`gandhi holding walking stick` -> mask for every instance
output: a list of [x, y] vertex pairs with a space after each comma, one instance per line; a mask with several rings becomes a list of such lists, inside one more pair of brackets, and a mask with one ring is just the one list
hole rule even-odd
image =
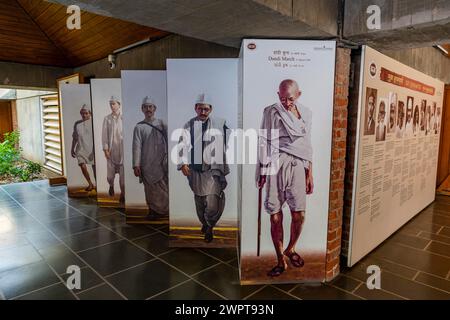
[[[306, 195], [312, 194], [314, 189], [312, 166], [311, 126], [312, 114], [310, 110], [297, 102], [301, 95], [297, 82], [293, 80], [285, 80], [280, 83], [278, 95], [280, 102], [265, 108], [260, 132], [277, 132], [277, 134], [264, 135], [260, 134], [258, 142], [258, 160], [256, 176], [260, 195], [260, 208], [262, 199], [262, 190], [265, 186], [265, 195], [264, 208], [270, 215], [272, 239], [277, 257], [277, 265], [268, 272], [268, 276], [273, 277], [280, 276], [287, 268], [286, 257], [294, 268], [304, 267], [304, 259], [296, 252], [295, 248], [300, 236], [305, 217], [306, 203]], [[289, 206], [291, 213], [290, 242], [284, 250], [283, 237], [283, 215], [282, 208], [285, 203]], [[260, 225], [260, 217], [258, 217], [258, 230]], [[258, 236], [258, 255], [259, 253], [259, 234]]]

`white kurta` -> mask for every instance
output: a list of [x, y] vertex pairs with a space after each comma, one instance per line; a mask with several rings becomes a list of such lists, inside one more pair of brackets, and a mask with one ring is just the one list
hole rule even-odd
[[167, 151], [167, 127], [163, 121], [159, 119], [154, 119], [147, 124], [143, 122], [138, 123], [135, 127], [133, 136], [132, 159], [133, 168], [140, 167], [142, 172], [142, 179], [144, 183], [150, 184], [155, 183], [167, 175], [168, 166]]
[[110, 159], [115, 165], [119, 165], [123, 164], [123, 134], [122, 119], [122, 115], [115, 116], [114, 114], [109, 114], [104, 118], [102, 130], [102, 142], [103, 150], [110, 150]]
[[80, 120], [75, 123], [74, 126], [73, 138], [76, 142], [75, 152], [79, 165], [84, 164], [94, 164], [94, 154], [93, 141], [92, 126], [92, 122], [90, 119], [85, 121]]

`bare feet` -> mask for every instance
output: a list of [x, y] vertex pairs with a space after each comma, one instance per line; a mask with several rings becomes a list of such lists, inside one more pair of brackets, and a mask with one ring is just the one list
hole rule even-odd
[[89, 184], [89, 186], [84, 190], [88, 192], [89, 192], [93, 190], [94, 189], [94, 185], [93, 184]]

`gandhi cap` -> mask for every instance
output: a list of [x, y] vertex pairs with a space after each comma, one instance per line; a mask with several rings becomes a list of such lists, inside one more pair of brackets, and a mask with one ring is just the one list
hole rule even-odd
[[205, 93], [202, 93], [198, 95], [195, 103], [198, 104], [206, 104], [212, 106], [212, 100], [210, 96]]
[[112, 101], [120, 103], [120, 101], [117, 97], [113, 95], [109, 100], [110, 102], [114, 102]]
[[147, 96], [143, 99], [142, 104], [143, 105], [155, 105], [154, 101], [150, 96]]
[[91, 111], [90, 107], [86, 104], [83, 104], [80, 110], [80, 111], [84, 109], [84, 110]]

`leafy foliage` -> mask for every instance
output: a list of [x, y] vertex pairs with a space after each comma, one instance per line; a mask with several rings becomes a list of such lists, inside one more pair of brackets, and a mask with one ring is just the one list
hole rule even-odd
[[4, 134], [4, 141], [0, 145], [0, 176], [10, 176], [18, 178], [22, 181], [28, 181], [32, 180], [34, 176], [40, 173], [42, 168], [40, 164], [30, 161], [22, 159], [20, 155], [21, 149], [18, 147], [19, 143], [20, 135], [18, 131], [7, 133]]

